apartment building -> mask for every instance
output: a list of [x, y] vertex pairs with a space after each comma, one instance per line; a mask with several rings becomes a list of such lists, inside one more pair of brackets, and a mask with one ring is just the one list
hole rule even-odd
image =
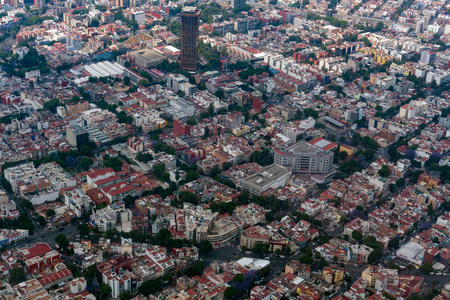
[[275, 151], [274, 162], [277, 164], [290, 169], [293, 173], [306, 174], [328, 174], [332, 172], [333, 166], [334, 150], [338, 145], [322, 138], [317, 138], [309, 142], [301, 141], [288, 147], [285, 149], [279, 149]]

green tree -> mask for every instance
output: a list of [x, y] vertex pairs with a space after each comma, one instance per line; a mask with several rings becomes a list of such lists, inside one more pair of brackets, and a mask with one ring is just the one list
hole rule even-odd
[[238, 273], [240, 274], [236, 274], [233, 278], [232, 281], [237, 282], [242, 282], [244, 281], [244, 277], [242, 273]]
[[213, 250], [212, 244], [207, 240], [202, 240], [199, 244], [199, 249], [200, 253], [204, 254], [208, 254], [212, 252]]
[[85, 170], [89, 170], [90, 166], [92, 166], [94, 162], [92, 158], [86, 157], [84, 158], [80, 161], [80, 166]]
[[147, 163], [152, 160], [153, 160], [153, 156], [150, 153], [146, 152], [139, 152], [136, 157], [139, 162]]
[[104, 283], [100, 283], [98, 286], [98, 290], [100, 293], [102, 297], [104, 297], [109, 294], [110, 294], [112, 290], [110, 286]]
[[434, 270], [431, 263], [423, 263], [421, 267], [420, 266], [420, 270], [427, 274], [428, 274], [434, 271]]
[[107, 168], [111, 168], [116, 172], [121, 170], [122, 169], [122, 165], [123, 163], [121, 159], [117, 157], [109, 158], [110, 157], [105, 157], [103, 161], [104, 166]]
[[32, 202], [26, 199], [24, 201], [23, 199], [20, 203], [21, 206], [26, 210], [30, 210], [33, 206]]
[[229, 300], [233, 299], [238, 295], [238, 291], [235, 287], [231, 286], [227, 287], [224, 293], [224, 297]]
[[59, 234], [55, 239], [55, 240], [60, 246], [64, 251], [66, 251], [70, 243], [66, 236], [63, 234]]
[[25, 281], [27, 277], [27, 273], [25, 271], [23, 267], [17, 267], [19, 268], [14, 268], [10, 270], [9, 275], [9, 280], [11, 284], [15, 285], [17, 284]]
[[363, 236], [362, 233], [357, 230], [354, 230], [352, 233], [352, 238], [357, 241], [361, 240]]
[[130, 297], [130, 291], [128, 290], [124, 290], [121, 294], [120, 292], [119, 299], [122, 300], [128, 300]]
[[40, 215], [37, 217], [37, 221], [40, 226], [43, 227], [46, 225], [46, 219], [41, 215]]
[[84, 236], [89, 235], [89, 234], [91, 230], [91, 229], [88, 224], [84, 223], [82, 223], [78, 225], [77, 228], [79, 232], [80, 236]]
[[398, 237], [395, 237], [389, 242], [388, 247], [391, 249], [395, 249], [399, 247], [399, 244], [400, 242]]
[[95, 277], [97, 273], [97, 269], [96, 265], [90, 265], [90, 266], [84, 269], [83, 270], [82, 274], [86, 279], [91, 280]]
[[55, 211], [52, 209], [48, 209], [46, 212], [46, 216], [49, 217], [51, 217], [55, 215]]
[[368, 263], [370, 264], [374, 264], [382, 255], [382, 254], [381, 250], [377, 249], [374, 250], [369, 254], [368, 259]]
[[387, 165], [382, 165], [382, 166], [378, 172], [378, 175], [382, 177], [388, 177], [390, 172], [389, 170], [389, 166]]
[[398, 187], [394, 184], [392, 182], [389, 186], [389, 190], [390, 192], [394, 192], [397, 188]]
[[87, 145], [82, 145], [84, 146], [81, 146], [80, 150], [80, 154], [84, 156], [88, 156], [92, 157], [93, 155], [92, 149], [91, 147]]
[[111, 256], [109, 252], [108, 251], [104, 251], [102, 257], [103, 259], [108, 260], [109, 260]]
[[52, 113], [56, 113], [56, 110], [60, 103], [59, 99], [55, 98], [52, 99], [44, 103], [43, 107], [48, 110], [52, 112]]
[[123, 82], [125, 85], [129, 85], [131, 80], [130, 77], [126, 76], [123, 78]]

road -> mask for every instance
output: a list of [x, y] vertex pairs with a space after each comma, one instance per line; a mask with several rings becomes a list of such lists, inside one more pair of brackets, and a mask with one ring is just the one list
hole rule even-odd
[[[56, 236], [60, 234], [64, 234], [68, 237], [75, 237], [78, 233], [77, 224], [73, 225], [71, 224], [64, 226], [62, 231], [58, 230], [52, 231], [48, 231], [43, 228], [30, 216], [30, 220], [31, 219], [35, 228], [34, 234], [26, 239], [17, 242], [11, 245], [7, 245], [6, 248], [19, 248], [32, 245], [38, 242], [47, 242], [53, 249], [55, 245], [55, 240]], [[14, 195], [5, 190], [7, 193], [10, 199], [16, 203], [17, 208], [21, 214], [29, 214], [29, 212], [24, 209]]]

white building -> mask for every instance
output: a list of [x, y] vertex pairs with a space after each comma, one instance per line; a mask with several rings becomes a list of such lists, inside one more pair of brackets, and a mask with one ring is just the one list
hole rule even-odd
[[408, 104], [404, 104], [406, 105], [401, 106], [399, 114], [399, 116], [405, 118], [410, 119], [414, 117], [416, 113], [416, 108], [413, 107]]
[[67, 191], [64, 194], [64, 200], [67, 207], [74, 211], [79, 218], [84, 214], [89, 214], [91, 210], [91, 209], [94, 205], [93, 201], [85, 194], [84, 190], [80, 189], [75, 189]]
[[287, 180], [292, 173], [291, 171], [284, 167], [277, 164], [273, 164], [250, 176], [243, 180], [242, 185], [242, 189], [249, 191], [251, 195], [259, 195], [263, 192], [270, 188], [276, 189], [286, 185]]

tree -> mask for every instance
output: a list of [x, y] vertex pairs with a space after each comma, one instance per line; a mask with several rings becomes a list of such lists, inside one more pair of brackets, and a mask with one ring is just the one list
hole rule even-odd
[[109, 294], [112, 290], [110, 286], [104, 283], [100, 283], [98, 286], [98, 290], [102, 296], [105, 296]]
[[209, 128], [207, 125], [204, 130], [203, 140], [204, 139], [210, 138], [209, 137], [210, 135]]
[[213, 103], [210, 103], [208, 108], [208, 112], [209, 116], [213, 116], [214, 114], [215, 108]]
[[27, 273], [25, 272], [23, 267], [20, 267], [10, 270], [9, 279], [10, 283], [14, 285], [25, 281], [27, 277]]
[[208, 254], [212, 252], [213, 250], [212, 244], [207, 240], [202, 240], [199, 244], [199, 249], [200, 253], [204, 254]]
[[150, 153], [146, 152], [139, 152], [136, 157], [139, 162], [147, 163], [152, 160], [153, 160], [153, 156]]
[[221, 89], [219, 89], [215, 92], [215, 96], [219, 98], [220, 99], [221, 99], [225, 96], [225, 92]]
[[55, 98], [52, 99], [44, 103], [43, 107], [48, 110], [52, 112], [52, 113], [56, 113], [56, 110], [60, 103], [59, 99]]
[[200, 275], [202, 274], [205, 267], [202, 261], [197, 261], [190, 267], [185, 270], [185, 272], [186, 276], [191, 277], [195, 275]]
[[227, 299], [231, 300], [232, 299], [238, 295], [238, 291], [234, 286], [231, 286], [227, 287], [224, 293], [224, 297]]
[[427, 263], [427, 261], [425, 264], [424, 262], [420, 268], [420, 270], [427, 274], [428, 274], [434, 271], [434, 270], [431, 263]]
[[111, 158], [106, 156], [105, 157], [103, 160], [103, 163], [106, 168], [111, 168], [115, 171], [117, 172], [121, 170], [122, 168], [123, 161], [120, 158], [116, 157]]
[[354, 230], [352, 233], [352, 238], [357, 241], [361, 240], [363, 236], [358, 230]]
[[46, 219], [41, 215], [40, 214], [37, 218], [37, 221], [41, 227], [44, 227], [46, 224]]
[[382, 177], [388, 177], [390, 172], [389, 170], [389, 166], [387, 165], [382, 165], [382, 166], [378, 172], [378, 175]]
[[285, 255], [287, 255], [287, 256], [291, 254], [292, 251], [289, 245], [287, 245], [285, 249]]
[[397, 187], [400, 187], [404, 185], [405, 183], [405, 179], [403, 178], [401, 178], [397, 180], [395, 184], [396, 184]]
[[89, 235], [89, 234], [91, 230], [91, 229], [88, 224], [84, 223], [80, 224], [79, 224], [77, 228], [79, 232], [80, 236], [84, 236]]
[[394, 192], [397, 188], [398, 187], [394, 184], [392, 182], [389, 186], [389, 190], [390, 192]]
[[279, 256], [282, 254], [282, 250], [279, 248], [275, 250], [275, 254]]
[[90, 265], [90, 266], [84, 269], [83, 270], [82, 274], [86, 279], [91, 280], [95, 277], [97, 273], [97, 269], [96, 265]]
[[21, 206], [26, 210], [30, 210], [33, 206], [32, 202], [26, 199], [24, 201], [23, 199], [20, 203]]
[[93, 158], [86, 157], [84, 158], [80, 161], [80, 165], [83, 169], [88, 170], [89, 170], [90, 166], [92, 166], [94, 162], [92, 159]]
[[370, 264], [374, 264], [382, 255], [382, 254], [381, 250], [377, 249], [374, 250], [369, 254], [368, 259], [368, 263]]
[[389, 242], [388, 247], [391, 249], [395, 249], [399, 247], [399, 242], [400, 242], [398, 237], [395, 237]]
[[132, 64], [128, 61], [125, 61], [124, 66], [127, 68], [129, 68], [131, 65]]
[[104, 251], [102, 257], [103, 259], [108, 260], [109, 260], [111, 256], [109, 252], [108, 251]]
[[338, 155], [341, 160], [343, 160], [347, 158], [348, 154], [348, 153], [344, 151], [340, 151]]
[[55, 215], [55, 211], [52, 209], [48, 209], [46, 212], [46, 216], [49, 217], [51, 217]]
[[122, 300], [128, 300], [130, 297], [130, 291], [128, 290], [124, 290], [121, 294], [120, 292], [119, 299]]
[[68, 247], [70, 243], [66, 236], [64, 234], [60, 234], [55, 238], [55, 242], [57, 242], [64, 251], [67, 250]]
[[129, 85], [131, 80], [130, 77], [126, 76], [123, 78], [123, 82], [125, 85]]
[[81, 146], [80, 150], [80, 154], [84, 156], [88, 156], [92, 157], [93, 155], [92, 148], [88, 145], [85, 145]]

